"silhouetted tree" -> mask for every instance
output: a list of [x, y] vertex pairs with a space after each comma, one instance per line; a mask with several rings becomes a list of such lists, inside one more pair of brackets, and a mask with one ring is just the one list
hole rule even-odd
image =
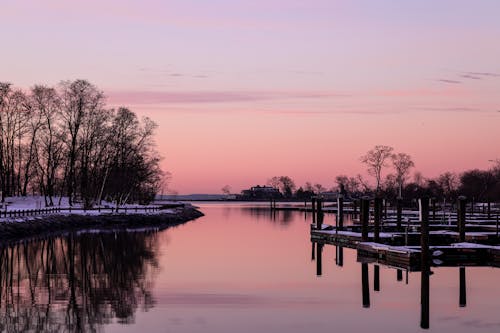
[[65, 81], [61, 83], [61, 115], [64, 122], [63, 124], [64, 134], [68, 136], [64, 141], [66, 142], [68, 158], [66, 168], [66, 177], [67, 195], [69, 199], [69, 204], [72, 205], [76, 186], [76, 164], [81, 142], [80, 132], [87, 116], [91, 113], [102, 111], [104, 100], [104, 96], [102, 92], [98, 90], [95, 86], [84, 80], [77, 80], [73, 81]]
[[487, 170], [483, 170], [473, 169], [465, 172], [461, 174], [460, 179], [460, 183], [459, 192], [464, 195], [470, 198], [473, 198], [478, 201], [487, 200], [493, 200], [493, 190], [498, 182], [494, 175], [492, 171]]
[[229, 196], [231, 193], [231, 187], [229, 185], [225, 185], [221, 190], [224, 195]]
[[278, 188], [285, 198], [291, 198], [295, 190], [296, 186], [294, 182], [290, 177], [286, 176], [275, 176], [268, 180], [267, 184], [273, 187]]
[[6, 196], [21, 195], [25, 196], [31, 190], [43, 195], [47, 206], [54, 205], [54, 197], [58, 195], [60, 200], [65, 193], [68, 197], [71, 205], [78, 198], [88, 208], [105, 196], [119, 204], [132, 200], [148, 201], [154, 197], [165, 179], [159, 166], [160, 158], [154, 143], [154, 132], [157, 125], [148, 118], [138, 119], [136, 114], [125, 108], [120, 108], [116, 111], [105, 109], [104, 96], [95, 86], [84, 80], [64, 81], [57, 88], [36, 85], [27, 92], [12, 88], [9, 83], [0, 83], [0, 186], [3, 201]]
[[411, 156], [405, 153], [399, 153], [391, 155], [391, 157], [393, 166], [395, 170], [395, 179], [397, 183], [398, 189], [398, 196], [401, 197], [402, 195], [402, 190], [404, 182], [406, 181], [409, 175], [409, 172], [412, 167], [414, 167], [414, 163], [411, 158]]
[[377, 195], [380, 192], [381, 174], [383, 168], [387, 166], [386, 161], [390, 158], [392, 154], [393, 148], [388, 146], [382, 145], [376, 145], [373, 149], [369, 150], [366, 154], [361, 157], [361, 161], [367, 166], [367, 170], [369, 174], [375, 177], [376, 183], [376, 191]]

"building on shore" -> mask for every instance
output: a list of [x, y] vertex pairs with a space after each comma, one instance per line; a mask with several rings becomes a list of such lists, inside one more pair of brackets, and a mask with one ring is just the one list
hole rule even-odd
[[269, 186], [263, 186], [257, 185], [241, 192], [241, 199], [246, 200], [255, 200], [274, 199], [278, 199], [283, 197], [279, 189]]

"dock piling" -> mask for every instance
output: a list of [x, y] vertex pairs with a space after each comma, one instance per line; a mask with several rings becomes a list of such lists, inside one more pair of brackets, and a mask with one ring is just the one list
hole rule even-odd
[[367, 240], [368, 242], [368, 229], [370, 201], [365, 196], [361, 201], [361, 213], [362, 233], [362, 241], [366, 242]]
[[382, 216], [382, 208], [383, 202], [381, 198], [377, 196], [374, 200], [374, 236], [373, 241], [375, 242], [379, 242], [380, 240], [379, 236], [380, 232], [380, 227]]
[[419, 199], [421, 226], [421, 300], [421, 321], [420, 326], [424, 329], [429, 329], [429, 305], [430, 301], [429, 292], [430, 261], [429, 257], [429, 197], [424, 197]]
[[338, 229], [341, 230], [343, 229], [344, 215], [344, 199], [342, 194], [340, 194], [337, 199], [337, 215]]
[[461, 195], [458, 199], [459, 202], [458, 207], [458, 221], [459, 241], [464, 243], [465, 239], [465, 231], [466, 211], [466, 197]]
[[338, 246], [337, 249], [337, 265], [341, 267], [343, 266], [343, 248], [342, 246]]
[[461, 307], [465, 307], [466, 305], [466, 276], [465, 267], [460, 267], [459, 270], [459, 306]]
[[[369, 308], [370, 306], [369, 284], [369, 277], [368, 264], [364, 263], [361, 264], [362, 272], [362, 303], [364, 308]], [[363, 203], [362, 206], [363, 208]]]
[[421, 259], [422, 265], [429, 265], [429, 197], [424, 197], [419, 199], [420, 210], [421, 214], [421, 226], [420, 230], [421, 234]]
[[317, 219], [317, 229], [321, 230], [322, 228], [323, 221], [324, 215], [322, 209], [322, 201], [319, 197], [316, 201], [317, 203], [317, 216], [316, 221]]
[[401, 229], [402, 215], [402, 209], [403, 201], [402, 197], [398, 197], [397, 200], [397, 204], [396, 202], [397, 208], [397, 229], [399, 230]]
[[316, 205], [315, 200], [316, 200], [315, 198], [311, 198], [311, 207], [313, 222], [313, 224], [316, 224]]
[[378, 265], [374, 265], [374, 291], [380, 291], [380, 268]]
[[499, 235], [499, 214], [497, 214], [496, 221], [496, 236], [498, 239]]
[[403, 280], [403, 276], [402, 271], [401, 269], [397, 269], [397, 281], [401, 281]]
[[317, 258], [316, 262], [317, 264], [316, 271], [317, 277], [322, 276], [322, 254], [323, 246], [325, 245], [317, 243]]

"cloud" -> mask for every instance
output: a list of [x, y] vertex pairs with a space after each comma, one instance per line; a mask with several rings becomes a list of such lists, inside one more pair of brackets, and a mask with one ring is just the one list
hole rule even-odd
[[459, 84], [463, 83], [461, 81], [446, 79], [438, 79], [435, 81], [442, 82], [452, 84]]
[[312, 99], [324, 99], [350, 96], [345, 94], [334, 92], [312, 91], [189, 91], [179, 92], [157, 91], [111, 91], [107, 93], [108, 99], [111, 103], [122, 104], [130, 104], [134, 105], [141, 104], [175, 104], [212, 103], [249, 102], [275, 100]]
[[488, 111], [478, 108], [471, 107], [455, 106], [448, 107], [432, 106], [413, 106], [415, 107], [411, 107], [411, 109], [419, 111], [429, 111], [436, 112], [434, 111], [445, 112], [472, 112], [476, 113], [483, 112], [490, 112], [492, 111]]
[[477, 80], [481, 80], [482, 78], [476, 75], [466, 74], [461, 74], [463, 75], [459, 75], [463, 78]]
[[500, 77], [500, 74], [491, 72], [466, 72], [466, 75], [476, 76], [491, 77]]
[[150, 75], [162, 77], [179, 78], [183, 77], [192, 78], [208, 78], [209, 76], [208, 74], [201, 72], [203, 73], [190, 74], [192, 73], [183, 73], [176, 71], [175, 71], [168, 69], [160, 69], [154, 68], [142, 67], [137, 70], [145, 75]]

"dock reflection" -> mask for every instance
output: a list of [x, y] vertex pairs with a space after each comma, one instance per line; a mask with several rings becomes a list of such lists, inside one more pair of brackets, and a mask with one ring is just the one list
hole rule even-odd
[[[420, 265], [420, 321], [419, 326], [423, 329], [430, 329], [430, 278], [432, 274], [430, 262]], [[381, 264], [374, 262], [366, 262], [360, 261], [361, 275], [361, 280], [362, 308], [371, 308], [370, 295], [370, 266], [373, 266], [373, 291], [380, 292], [381, 279], [380, 268]], [[466, 307], [467, 303], [466, 272], [466, 267], [458, 267], [459, 275], [459, 307]], [[316, 272], [317, 276], [323, 276], [322, 257], [323, 249], [326, 244], [311, 242], [312, 246], [312, 261], [316, 261]], [[406, 271], [406, 285], [408, 282], [409, 270], [400, 268], [385, 266], [387, 268], [396, 270], [396, 282], [403, 282], [403, 271]], [[343, 265], [343, 254], [344, 248], [341, 246], [335, 246], [336, 259], [335, 263], [338, 267]]]

